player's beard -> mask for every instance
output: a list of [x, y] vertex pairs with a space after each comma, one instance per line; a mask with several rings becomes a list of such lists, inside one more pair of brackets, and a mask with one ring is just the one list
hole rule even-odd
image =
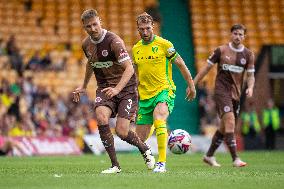
[[237, 48], [239, 48], [241, 44], [241, 40], [239, 40], [235, 39], [234, 41], [233, 39], [233, 45]]
[[147, 36], [144, 35], [143, 38], [144, 41], [149, 42], [151, 41], [153, 35], [151, 34]]
[[91, 34], [91, 38], [96, 41], [98, 41], [101, 35], [97, 32], [98, 33], [93, 33]]

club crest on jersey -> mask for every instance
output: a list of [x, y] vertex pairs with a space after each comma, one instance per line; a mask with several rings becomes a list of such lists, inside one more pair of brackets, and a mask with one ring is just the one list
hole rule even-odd
[[152, 48], [152, 52], [155, 53], [159, 52], [158, 51], [158, 47], [157, 46], [153, 46]]
[[243, 66], [244, 65], [246, 64], [246, 59], [242, 58], [241, 57], [240, 62]]
[[102, 54], [105, 58], [108, 54], [108, 51], [107, 50], [103, 50], [102, 53]]
[[230, 112], [230, 107], [229, 106], [225, 106], [224, 108], [224, 112], [227, 112], [225, 113]]
[[96, 97], [95, 102], [98, 103], [102, 101], [102, 98], [100, 97]]

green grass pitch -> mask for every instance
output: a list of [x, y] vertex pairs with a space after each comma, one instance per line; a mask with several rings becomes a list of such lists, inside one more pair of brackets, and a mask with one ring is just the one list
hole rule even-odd
[[188, 189], [208, 189], [212, 188], [221, 189], [236, 189], [245, 188], [249, 189], [253, 188], [260, 189], [279, 189], [284, 188], [284, 152], [262, 152], [249, 152], [241, 153], [242, 159], [248, 162], [249, 166], [242, 168], [233, 168], [229, 154], [217, 154], [217, 159], [222, 166], [221, 168], [213, 168], [205, 165], [201, 160], [203, 154], [177, 155], [169, 155], [167, 163], [167, 173], [161, 174], [155, 174], [147, 170], [140, 154], [136, 153], [130, 154], [117, 154], [122, 168], [121, 174], [111, 175], [103, 175], [99, 172], [110, 166], [107, 155], [98, 156], [90, 155], [58, 157], [27, 157], [23, 158], [11, 157], [0, 157], [0, 189], [12, 189], [16, 188], [35, 189], [78, 189], [82, 188], [103, 189], [109, 188], [118, 189], [168, 189], [177, 189], [181, 188]]

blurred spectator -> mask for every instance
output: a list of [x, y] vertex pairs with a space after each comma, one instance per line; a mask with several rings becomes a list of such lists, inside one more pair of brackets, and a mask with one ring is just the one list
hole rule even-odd
[[36, 20], [36, 26], [38, 27], [42, 27], [42, 22], [44, 18], [41, 16], [39, 17], [37, 17]]
[[8, 114], [11, 115], [15, 116], [18, 122], [19, 121], [21, 120], [20, 113], [19, 105], [20, 97], [18, 96], [17, 95], [14, 101], [11, 105], [8, 110]]
[[247, 105], [246, 103], [245, 111], [242, 112], [240, 118], [240, 122], [242, 134], [244, 137], [244, 145], [246, 150], [250, 150], [261, 149], [262, 145], [260, 134], [261, 130], [261, 128], [258, 116], [252, 103], [248, 103]]
[[67, 57], [64, 57], [55, 62], [54, 63], [52, 67], [53, 70], [58, 71], [64, 71], [66, 69], [67, 61], [68, 60]]
[[32, 116], [30, 112], [27, 112], [21, 116], [22, 118], [21, 122], [26, 133], [26, 136], [36, 136], [35, 124], [34, 123], [32, 120]]
[[59, 27], [57, 23], [55, 23], [54, 27], [53, 25], [54, 34], [56, 35], [60, 34], [57, 32], [59, 31]]
[[39, 51], [36, 51], [29, 61], [28, 62], [26, 68], [26, 69], [31, 70], [35, 70], [33, 71], [38, 70], [40, 69], [40, 67], [41, 61], [39, 53]]
[[50, 53], [49, 51], [40, 62], [41, 68], [45, 69], [51, 66], [52, 63]]
[[7, 53], [9, 57], [11, 65], [12, 68], [16, 70], [19, 76], [22, 76], [23, 74], [23, 59], [21, 55], [18, 47], [16, 43], [16, 39], [14, 35], [11, 35], [8, 40], [6, 45]]
[[280, 117], [279, 110], [275, 105], [273, 100], [271, 99], [269, 99], [267, 103], [267, 108], [263, 110], [262, 115], [263, 120], [263, 124], [265, 131], [265, 143], [266, 149], [272, 150], [275, 149], [276, 139], [276, 132], [280, 127]]
[[72, 50], [72, 45], [70, 41], [68, 41], [64, 43], [64, 46], [65, 50], [70, 51]]
[[32, 10], [33, 2], [32, 0], [24, 0], [24, 8], [26, 12], [28, 12]]

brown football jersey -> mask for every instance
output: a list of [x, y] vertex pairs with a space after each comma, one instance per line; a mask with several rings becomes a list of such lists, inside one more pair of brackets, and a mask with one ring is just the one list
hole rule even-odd
[[[126, 49], [123, 41], [120, 37], [113, 33], [103, 29], [103, 34], [101, 38], [97, 41], [92, 40], [89, 36], [84, 39], [82, 47], [86, 57], [87, 57], [88, 61], [91, 65], [93, 69], [97, 82], [99, 88], [114, 87], [118, 84], [121, 79], [124, 69], [122, 66], [123, 62], [131, 59]], [[134, 73], [133, 75], [125, 87], [122, 91], [128, 90], [130, 86], [130, 88], [136, 86], [136, 77]]]
[[232, 95], [232, 99], [236, 100], [240, 99], [244, 76], [245, 71], [250, 72], [255, 72], [254, 65], [254, 54], [247, 48], [243, 46], [239, 49], [234, 48], [229, 42], [229, 44], [223, 45], [217, 48], [213, 53], [208, 59], [207, 61], [209, 64], [213, 64], [218, 63], [217, 73], [215, 85], [215, 95], [221, 94], [228, 93]]

